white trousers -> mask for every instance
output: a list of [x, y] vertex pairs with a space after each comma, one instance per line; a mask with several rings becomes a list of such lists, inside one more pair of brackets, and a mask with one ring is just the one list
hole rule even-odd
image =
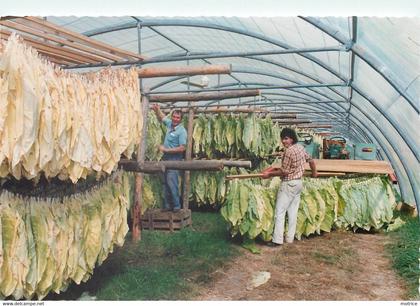
[[285, 219], [286, 211], [288, 218], [288, 229], [286, 237], [286, 242], [291, 243], [293, 242], [295, 233], [296, 232], [297, 216], [300, 200], [300, 195], [303, 187], [302, 180], [292, 180], [288, 181], [283, 181], [278, 192], [277, 197], [275, 213], [275, 220], [274, 231], [272, 241], [278, 244], [283, 244], [284, 237]]

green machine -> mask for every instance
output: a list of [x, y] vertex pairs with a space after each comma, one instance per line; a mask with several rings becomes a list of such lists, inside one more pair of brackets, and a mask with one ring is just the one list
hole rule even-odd
[[320, 144], [314, 142], [313, 140], [313, 136], [307, 133], [298, 133], [298, 137], [299, 139], [298, 143], [305, 147], [306, 152], [313, 158], [318, 159], [319, 159], [320, 151]]
[[353, 145], [354, 151], [354, 159], [361, 160], [376, 160], [376, 158], [377, 148], [375, 144], [369, 143], [357, 143]]
[[353, 148], [347, 142], [345, 138], [340, 136], [335, 136], [337, 137], [332, 137], [329, 139], [324, 139], [323, 142], [323, 158], [326, 159], [349, 159], [352, 157], [353, 153]]

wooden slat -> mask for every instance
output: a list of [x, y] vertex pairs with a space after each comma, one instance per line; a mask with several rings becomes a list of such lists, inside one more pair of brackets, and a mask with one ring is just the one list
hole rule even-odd
[[[254, 173], [252, 174], [247, 174], [233, 175], [229, 175], [225, 176], [226, 181], [227, 180], [238, 179], [260, 178], [264, 177], [262, 173]], [[340, 176], [344, 176], [347, 174], [343, 172], [324, 172], [322, 171], [317, 173], [318, 175], [318, 177], [325, 177]], [[303, 176], [308, 177], [312, 175], [311, 171], [307, 171], [309, 172], [305, 172]]]
[[[25, 35], [20, 34], [21, 36], [27, 44], [33, 47], [38, 50], [40, 50], [54, 54], [65, 56], [70, 59], [74, 59], [75, 60], [82, 63], [90, 63], [92, 64], [97, 63], [97, 59], [92, 59], [91, 55], [84, 54], [80, 52], [62, 48], [51, 44], [40, 41]], [[10, 36], [12, 32], [4, 30], [0, 30], [1, 34]]]
[[0, 24], [19, 31], [39, 37], [51, 41], [73, 48], [77, 50], [82, 51], [98, 56], [98, 61], [103, 62], [109, 62], [109, 60], [114, 61], [121, 61], [123, 58], [107, 53], [101, 52], [79, 44], [51, 35], [47, 34], [29, 27], [25, 25], [9, 21], [1, 21]]
[[[38, 53], [48, 58], [50, 58], [52, 57], [59, 60], [63, 60], [72, 63], [85, 63], [85, 61], [80, 60], [76, 60], [73, 58], [67, 57], [69, 56], [60, 55], [50, 51], [46, 51], [37, 49]], [[3, 31], [5, 30], [0, 30], [0, 36], [2, 36], [2, 40], [8, 41], [7, 40], [10, 35], [11, 34]], [[31, 42], [25, 42], [29, 45], [32, 46], [32, 45]], [[33, 46], [35, 48], [36, 50], [36, 46]]]
[[[84, 63], [84, 62], [80, 60], [76, 60], [72, 58], [67, 57], [62, 55], [59, 55], [53, 52], [51, 52], [40, 50], [39, 49], [37, 50], [40, 55], [42, 55], [48, 59], [48, 60], [53, 59], [63, 60], [67, 62], [74, 63]], [[31, 43], [27, 43], [30, 45], [31, 45]]]
[[74, 61], [70, 61], [65, 59], [61, 59], [61, 58], [56, 56], [53, 54], [46, 54], [38, 50], [38, 52], [41, 56], [45, 57], [45, 59], [52, 63], [54, 63], [60, 65], [67, 66], [75, 63]]
[[[390, 174], [394, 173], [393, 169], [388, 162], [384, 161], [377, 161], [355, 160], [342, 160], [320, 159], [314, 159], [316, 165], [317, 171], [328, 172], [362, 173], [383, 174]], [[304, 170], [310, 170], [309, 164], [307, 162]], [[281, 163], [276, 163], [278, 164], [273, 164], [273, 167], [281, 167]]]
[[17, 22], [28, 21], [34, 24], [40, 25], [47, 31], [52, 34], [61, 36], [76, 42], [82, 43], [89, 46], [108, 52], [112, 54], [118, 55], [131, 60], [132, 59], [144, 60], [144, 57], [138, 54], [128, 51], [115, 48], [110, 45], [97, 41], [78, 33], [73, 32], [42, 19], [35, 17], [28, 16], [23, 18], [14, 20]]

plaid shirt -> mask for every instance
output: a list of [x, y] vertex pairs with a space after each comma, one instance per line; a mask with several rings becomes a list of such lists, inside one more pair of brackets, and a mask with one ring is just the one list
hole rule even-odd
[[298, 144], [294, 144], [286, 149], [282, 159], [282, 169], [288, 174], [283, 177], [283, 180], [287, 181], [292, 180], [301, 179], [304, 173], [305, 162], [311, 160], [311, 158], [302, 145]]

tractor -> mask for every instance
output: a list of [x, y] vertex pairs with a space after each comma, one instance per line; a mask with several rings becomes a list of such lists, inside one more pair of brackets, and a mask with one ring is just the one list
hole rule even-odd
[[338, 136], [334, 137], [329, 138], [331, 139], [323, 139], [323, 158], [326, 159], [349, 159], [350, 157], [350, 151], [347, 145], [346, 144], [346, 139], [342, 137]]
[[298, 137], [299, 139], [298, 143], [302, 145], [305, 149], [308, 154], [313, 158], [318, 159], [320, 154], [320, 144], [314, 142], [313, 140], [313, 136], [307, 133], [298, 133]]

